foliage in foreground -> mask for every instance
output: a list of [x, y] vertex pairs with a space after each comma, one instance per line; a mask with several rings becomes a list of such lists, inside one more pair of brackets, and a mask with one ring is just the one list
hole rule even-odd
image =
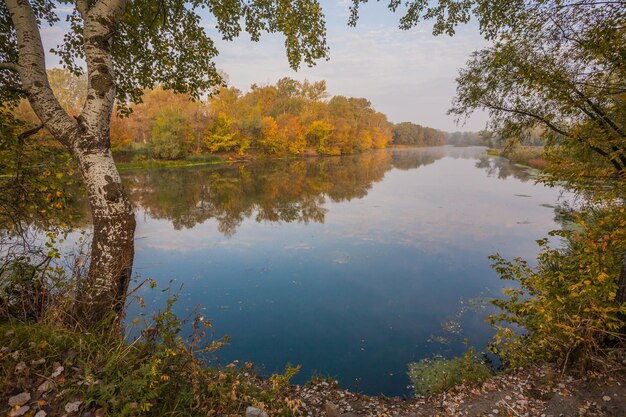
[[61, 415], [66, 407], [95, 411], [102, 409], [98, 415], [115, 416], [187, 416], [192, 415], [215, 416], [241, 415], [249, 405], [266, 410], [272, 415], [290, 416], [297, 412], [301, 402], [287, 398], [286, 392], [290, 379], [300, 368], [287, 367], [284, 375], [273, 375], [267, 382], [256, 377], [249, 362], [239, 369], [234, 363], [223, 367], [210, 366], [203, 358], [221, 347], [226, 341], [214, 341], [207, 345], [200, 345], [210, 324], [198, 317], [194, 322], [194, 331], [189, 340], [184, 340], [179, 333], [182, 324], [171, 311], [171, 300], [166, 310], [155, 317], [154, 323], [142, 331], [140, 336], [130, 343], [109, 331], [98, 333], [81, 333], [55, 325], [8, 321], [0, 326], [0, 397], [5, 398], [24, 392], [31, 393], [31, 400], [27, 405], [33, 409], [43, 409], [50, 415]]
[[421, 361], [409, 364], [409, 369], [408, 374], [414, 389], [416, 395], [421, 396], [435, 395], [442, 393], [462, 384], [473, 385], [480, 383], [493, 375], [491, 368], [477, 357], [471, 348], [464, 356], [451, 359], [438, 358], [421, 360]]
[[503, 310], [501, 314], [491, 316], [489, 320], [497, 330], [492, 350], [503, 358], [506, 364], [518, 366], [545, 361], [557, 363], [564, 369], [575, 365], [581, 369], [598, 368], [611, 364], [612, 353], [624, 348], [624, 329], [626, 313], [626, 303], [616, 303], [617, 283], [623, 254], [626, 249], [626, 224], [625, 207], [619, 205], [610, 207], [588, 209], [572, 215], [572, 221], [567, 229], [551, 233], [564, 238], [565, 245], [561, 248], [553, 248], [546, 238], [538, 242], [542, 249], [536, 267], [529, 266], [527, 262], [519, 258], [509, 261], [498, 255], [493, 256], [494, 266], [501, 278], [516, 282], [520, 286], [503, 290], [506, 298], [493, 302]]

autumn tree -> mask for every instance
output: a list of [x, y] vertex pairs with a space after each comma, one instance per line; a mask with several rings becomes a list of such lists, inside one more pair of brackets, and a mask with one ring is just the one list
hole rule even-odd
[[249, 141], [246, 139], [240, 136], [238, 130], [234, 127], [231, 119], [223, 112], [219, 112], [215, 120], [211, 121], [210, 125], [206, 131], [204, 138], [204, 143], [210, 152], [229, 151], [236, 151], [242, 155], [249, 146]]
[[409, 122], [404, 122], [393, 125], [392, 129], [393, 135], [393, 143], [400, 145], [433, 146], [443, 145], [445, 142], [445, 134], [441, 131]]
[[5, 0], [0, 5], [0, 93], [2, 102], [13, 101], [21, 97], [27, 98], [44, 128], [68, 149], [79, 168], [90, 202], [94, 227], [89, 272], [78, 292], [75, 317], [85, 326], [93, 327], [110, 311], [121, 312], [132, 269], [135, 221], [132, 209], [111, 154], [110, 141], [110, 119], [115, 100], [123, 111], [131, 103], [139, 100], [144, 89], [160, 84], [165, 88], [196, 96], [222, 83], [212, 59], [218, 54], [214, 44], [202, 27], [199, 13], [204, 10], [214, 16], [218, 30], [225, 39], [232, 40], [245, 29], [256, 42], [263, 32], [284, 32], [288, 59], [292, 67], [297, 68], [303, 60], [308, 65], [327, 54], [323, 14], [317, 1], [262, 1], [218, 3], [200, 0], [189, 2], [170, 0], [162, 2], [115, 0], [78, 0], [67, 3], [73, 8], [69, 15], [70, 29], [56, 51], [64, 65], [77, 75], [83, 73], [83, 60], [87, 78], [87, 95], [78, 115], [72, 117], [53, 94], [46, 70], [45, 55], [41, 39], [41, 27], [46, 24], [54, 25], [60, 20], [55, 12], [56, 3], [50, 0]]

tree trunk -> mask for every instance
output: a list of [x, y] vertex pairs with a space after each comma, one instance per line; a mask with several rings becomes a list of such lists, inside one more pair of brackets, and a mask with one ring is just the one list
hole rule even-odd
[[[93, 227], [93, 235], [88, 275], [78, 289], [75, 312], [76, 321], [87, 327], [93, 327], [105, 320], [120, 321], [123, 313], [125, 298], [132, 271], [134, 248], [135, 219], [133, 211], [111, 154], [108, 137], [95, 141], [87, 135], [84, 139], [75, 141], [76, 145], [72, 150], [74, 158], [77, 162], [85, 184], [91, 208]], [[94, 142], [104, 143], [103, 146], [93, 147]]]
[[17, 71], [32, 108], [48, 131], [70, 150], [80, 169], [88, 195], [93, 219], [93, 235], [89, 273], [81, 284], [76, 298], [75, 319], [82, 327], [92, 328], [108, 317], [114, 320], [121, 319], [133, 262], [135, 221], [133, 212], [112, 157], [110, 145], [110, 119], [115, 98], [114, 68], [111, 52], [111, 42], [126, 4], [126, 0], [112, 0], [93, 2], [77, 0], [76, 7], [84, 22], [82, 34], [84, 41], [84, 54], [88, 75], [88, 86], [87, 97], [80, 116], [74, 119], [61, 107], [50, 87], [46, 72], [44, 51], [37, 18], [28, 0], [4, 0], [13, 22], [19, 51], [17, 63], [6, 63], [5, 67]]
[[617, 291], [615, 300], [617, 304], [621, 304], [626, 303], [626, 252], [622, 259], [622, 263], [620, 275], [617, 282]]

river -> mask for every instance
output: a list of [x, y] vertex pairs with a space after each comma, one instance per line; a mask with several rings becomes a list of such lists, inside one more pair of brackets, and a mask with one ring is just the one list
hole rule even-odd
[[[485, 148], [436, 147], [381, 150], [352, 156], [253, 162], [239, 164], [126, 172], [123, 176], [135, 207], [138, 219], [135, 270], [141, 276], [155, 279], [161, 288], [170, 285], [181, 292], [174, 310], [187, 317], [197, 308], [213, 324], [212, 337], [230, 336], [230, 344], [216, 353], [220, 363], [253, 361], [263, 375], [282, 370], [287, 363], [303, 365], [294, 382], [302, 383], [315, 374], [337, 378], [343, 388], [356, 389], [368, 394], [408, 395], [407, 363], [436, 355], [449, 356], [463, 352], [465, 338], [481, 351], [493, 333], [483, 318], [493, 310], [485, 301], [512, 284], [500, 281], [486, 256], [498, 252], [506, 257], [521, 256], [532, 260], [538, 252], [535, 241], [557, 226], [552, 207], [560, 198], [561, 190], [534, 184], [534, 171], [485, 154]], [[165, 292], [141, 288], [140, 293], [149, 309], [163, 307]], [[135, 303], [129, 310], [129, 321], [140, 311]]]

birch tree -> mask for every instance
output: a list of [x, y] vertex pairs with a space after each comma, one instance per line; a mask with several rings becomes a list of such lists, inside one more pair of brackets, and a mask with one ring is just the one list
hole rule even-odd
[[[3, 0], [0, 4], [0, 100], [5, 103], [26, 97], [43, 127], [67, 148], [79, 168], [90, 203], [93, 221], [93, 233], [89, 271], [78, 291], [74, 315], [79, 323], [88, 328], [96, 325], [111, 312], [120, 318], [133, 265], [135, 221], [133, 211], [114, 162], [110, 147], [110, 122], [115, 100], [123, 111], [132, 103], [140, 101], [142, 90], [160, 84], [165, 88], [196, 97], [223, 82], [212, 60], [219, 52], [201, 24], [202, 13], [215, 19], [217, 30], [224, 39], [231, 40], [246, 31], [254, 42], [265, 32], [283, 32], [289, 64], [296, 70], [302, 62], [312, 66], [316, 60], [327, 56], [324, 17], [317, 0], [234, 0], [223, 2], [208, 0], [82, 0], [54, 2], [50, 0]], [[86, 73], [88, 85], [86, 98], [79, 115], [73, 117], [61, 105], [51, 89], [47, 74], [41, 34], [43, 25], [58, 25], [59, 19], [55, 11], [59, 3], [72, 9], [67, 19], [71, 28], [55, 51], [66, 68], [76, 74]]]

